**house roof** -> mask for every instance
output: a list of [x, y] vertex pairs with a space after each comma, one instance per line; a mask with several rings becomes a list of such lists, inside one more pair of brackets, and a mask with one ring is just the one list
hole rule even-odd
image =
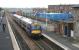
[[36, 15], [41, 18], [47, 18], [51, 20], [58, 21], [69, 21], [73, 18], [72, 14], [66, 13], [40, 13]]

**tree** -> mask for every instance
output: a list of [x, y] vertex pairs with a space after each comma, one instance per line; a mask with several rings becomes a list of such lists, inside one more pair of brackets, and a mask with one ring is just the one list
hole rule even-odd
[[0, 11], [4, 9], [0, 8]]

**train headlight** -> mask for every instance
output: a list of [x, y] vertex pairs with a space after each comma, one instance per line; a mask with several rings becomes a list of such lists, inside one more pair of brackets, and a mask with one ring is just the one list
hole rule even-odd
[[32, 33], [35, 34], [41, 33], [41, 31], [39, 30], [33, 30]]

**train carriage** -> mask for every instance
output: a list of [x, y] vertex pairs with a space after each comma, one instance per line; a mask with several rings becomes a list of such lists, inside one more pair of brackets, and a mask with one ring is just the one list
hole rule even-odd
[[14, 16], [13, 19], [14, 20], [19, 24], [20, 23], [20, 19], [23, 17], [15, 14], [12, 15]]
[[28, 35], [34, 37], [40, 37], [42, 32], [42, 30], [41, 25], [36, 22], [34, 22], [36, 21], [25, 17], [24, 17], [17, 15], [14, 14], [13, 17], [14, 15], [14, 20], [24, 29], [25, 29], [26, 32], [28, 32]]

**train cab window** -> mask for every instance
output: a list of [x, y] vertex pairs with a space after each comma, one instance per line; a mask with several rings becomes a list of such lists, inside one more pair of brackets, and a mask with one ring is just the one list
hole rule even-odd
[[41, 28], [40, 26], [32, 26], [32, 29], [34, 30], [38, 29], [37, 30]]

